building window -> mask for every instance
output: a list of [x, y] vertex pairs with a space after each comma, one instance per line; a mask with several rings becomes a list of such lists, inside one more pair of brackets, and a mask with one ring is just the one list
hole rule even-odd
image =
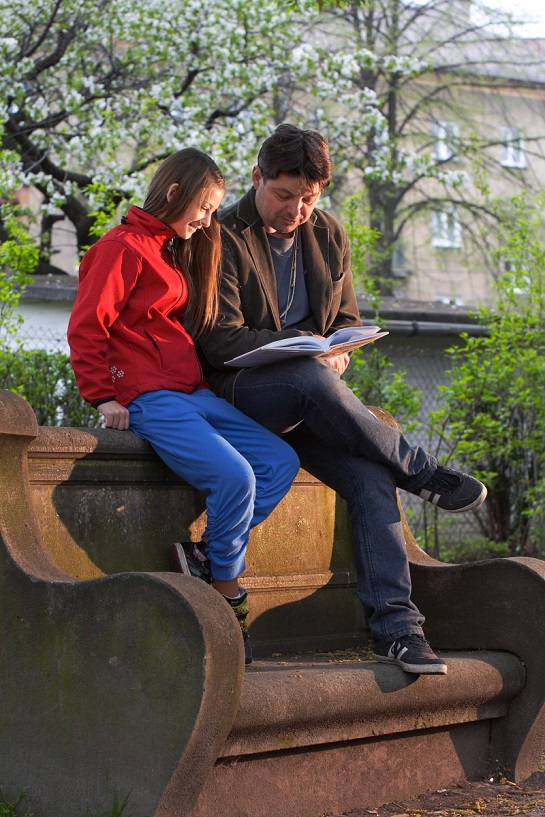
[[393, 278], [405, 278], [408, 273], [405, 249], [405, 244], [399, 240], [394, 245], [392, 256], [392, 266], [391, 264]]
[[527, 166], [525, 145], [523, 137], [519, 129], [515, 128], [502, 128], [501, 135], [502, 146], [501, 161], [503, 167], [524, 168]]
[[461, 248], [461, 227], [457, 209], [453, 206], [439, 211], [432, 211], [432, 246], [440, 248]]
[[448, 121], [434, 121], [432, 128], [433, 148], [434, 156], [437, 161], [449, 161], [456, 157], [459, 141], [459, 127], [456, 122]]

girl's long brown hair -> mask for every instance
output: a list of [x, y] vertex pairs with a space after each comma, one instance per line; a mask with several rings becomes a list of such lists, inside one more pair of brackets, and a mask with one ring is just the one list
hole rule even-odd
[[[225, 189], [224, 179], [214, 160], [206, 154], [194, 148], [186, 148], [168, 157], [157, 169], [151, 180], [143, 206], [144, 210], [162, 221], [169, 223], [180, 218], [196, 199], [205, 200], [213, 189]], [[189, 289], [189, 303], [186, 315], [189, 326], [196, 336], [203, 334], [211, 327], [217, 316], [218, 308], [218, 281], [221, 252], [220, 227], [214, 212], [209, 227], [198, 229], [188, 241], [180, 239], [176, 242], [179, 264], [186, 277]], [[167, 203], [167, 193], [173, 183], [178, 186]]]

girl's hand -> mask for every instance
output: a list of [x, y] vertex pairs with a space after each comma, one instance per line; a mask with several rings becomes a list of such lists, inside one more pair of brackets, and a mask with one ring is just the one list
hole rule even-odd
[[105, 417], [104, 427], [119, 430], [129, 430], [129, 414], [128, 410], [116, 401], [112, 400], [101, 404], [98, 407], [98, 411]]

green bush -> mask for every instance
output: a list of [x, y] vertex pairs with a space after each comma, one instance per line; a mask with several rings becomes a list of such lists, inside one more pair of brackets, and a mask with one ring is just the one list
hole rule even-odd
[[[421, 425], [417, 419], [422, 401], [422, 394], [419, 389], [406, 383], [404, 370], [392, 371], [394, 365], [381, 350], [372, 344], [362, 349], [356, 349], [352, 355], [350, 364], [344, 375], [345, 381], [364, 404], [379, 406], [390, 412], [403, 427], [405, 432], [412, 432]], [[349, 197], [343, 204], [343, 219], [351, 247], [351, 268], [356, 288], [375, 312], [376, 320], [380, 321], [380, 295], [376, 282], [366, 273], [371, 264], [377, 264], [380, 233], [368, 227], [368, 207], [365, 195], [360, 193]]]
[[503, 239], [499, 254], [505, 271], [497, 281], [498, 300], [494, 310], [481, 312], [481, 321], [490, 328], [486, 337], [465, 337], [465, 346], [449, 350], [452, 365], [449, 374], [450, 384], [442, 389], [443, 407], [432, 415], [436, 427], [456, 461], [487, 484], [490, 493], [479, 517], [482, 534], [491, 541], [509, 544], [510, 554], [538, 556], [545, 552], [545, 338], [545, 220], [544, 215], [545, 197], [532, 202], [523, 197], [512, 200], [510, 211], [505, 213]]
[[445, 547], [441, 549], [441, 560], [446, 562], [455, 563], [464, 563], [511, 556], [508, 542], [494, 542], [484, 537], [475, 537], [461, 540], [454, 545]]
[[[12, 197], [12, 191], [3, 189], [0, 177], [0, 344], [6, 344], [8, 338], [14, 335], [22, 321], [22, 317], [17, 312], [17, 307], [26, 286], [31, 280], [31, 274], [37, 265], [39, 253], [34, 240], [29, 233], [28, 224], [30, 216]], [[0, 160], [6, 156], [5, 152], [0, 150]]]
[[39, 425], [97, 427], [101, 425], [101, 415], [83, 400], [78, 391], [68, 354], [60, 352], [47, 352], [42, 350], [4, 349], [0, 349], [0, 387], [21, 395], [34, 409]]
[[[5, 793], [0, 785], [0, 817], [33, 817], [33, 812], [28, 808], [22, 813], [17, 809], [26, 797], [26, 793], [23, 789], [15, 800], [11, 800]], [[100, 809], [94, 810], [87, 807], [84, 817], [130, 817], [126, 812], [129, 798], [128, 795], [121, 803], [118, 799], [115, 794], [111, 809]]]
[[422, 394], [419, 389], [406, 383], [404, 370], [392, 371], [394, 365], [385, 354], [372, 345], [368, 345], [363, 349], [355, 349], [348, 368], [345, 373], [344, 378], [352, 390], [364, 404], [378, 406], [390, 412], [402, 426], [405, 432], [411, 432], [421, 425], [417, 419], [422, 401]]
[[[16, 309], [38, 261], [39, 251], [28, 227], [32, 219], [31, 214], [16, 202], [10, 189], [4, 189], [5, 177], [0, 177], [0, 387], [18, 393], [28, 401], [35, 411], [39, 425], [98, 426], [101, 421], [100, 415], [82, 400], [76, 386], [68, 355], [60, 352], [26, 351], [15, 338], [22, 319]], [[10, 154], [0, 150], [0, 157], [9, 163]]]

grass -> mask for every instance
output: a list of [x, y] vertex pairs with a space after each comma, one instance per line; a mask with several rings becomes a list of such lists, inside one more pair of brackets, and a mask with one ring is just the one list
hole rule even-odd
[[14, 801], [7, 799], [3, 790], [0, 786], [0, 817], [33, 817], [32, 812], [28, 808], [22, 815], [17, 809], [24, 799], [26, 795], [25, 791], [23, 789]]
[[[25, 790], [21, 791], [16, 799], [12, 801], [6, 795], [2, 787], [0, 787], [0, 817], [34, 817], [33, 813], [28, 807], [23, 813], [19, 808], [26, 796]], [[105, 810], [101, 809], [95, 810], [87, 808], [83, 817], [130, 817], [125, 812], [128, 803], [129, 795], [120, 803], [115, 795], [111, 809]]]
[[[121, 804], [118, 801], [117, 796], [114, 796], [113, 804], [111, 809], [104, 811], [105, 810], [93, 811], [87, 809], [85, 813], [85, 817], [121, 817], [123, 816], [128, 803], [129, 796], [127, 795]], [[2, 817], [1, 813], [0, 817]], [[128, 817], [128, 815], [124, 816]]]

